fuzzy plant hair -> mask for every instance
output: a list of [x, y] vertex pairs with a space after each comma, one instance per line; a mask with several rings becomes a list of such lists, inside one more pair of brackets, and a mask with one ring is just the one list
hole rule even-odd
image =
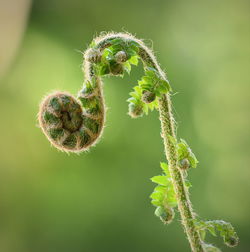
[[210, 220], [206, 221], [198, 218], [193, 209], [190, 201], [189, 192], [190, 183], [187, 179], [188, 170], [197, 166], [198, 161], [186, 141], [182, 139], [178, 140], [176, 134], [176, 124], [172, 114], [171, 95], [172, 90], [165, 74], [160, 67], [153, 53], [142, 41], [127, 33], [108, 33], [94, 39], [84, 54], [83, 70], [85, 77], [83, 85], [76, 98], [65, 92], [55, 92], [46, 97], [41, 103], [38, 118], [40, 127], [52, 145], [62, 151], [79, 153], [87, 150], [97, 142], [101, 137], [105, 120], [105, 106], [104, 102], [102, 76], [121, 76], [131, 71], [131, 65], [137, 65], [140, 59], [143, 65], [144, 74], [130, 94], [129, 103], [129, 115], [134, 118], [147, 114], [149, 110], [158, 110], [160, 115], [161, 130], [167, 162], [161, 162], [162, 175], [154, 176], [151, 180], [157, 185], [150, 196], [152, 204], [156, 207], [155, 214], [164, 224], [168, 224], [173, 220], [176, 207], [179, 211], [184, 229], [193, 252], [219, 252], [218, 248], [205, 242], [205, 236], [207, 232], [215, 236], [219, 234], [223, 239], [225, 244], [230, 247], [236, 246], [238, 242], [238, 237], [231, 224], [221, 220]]

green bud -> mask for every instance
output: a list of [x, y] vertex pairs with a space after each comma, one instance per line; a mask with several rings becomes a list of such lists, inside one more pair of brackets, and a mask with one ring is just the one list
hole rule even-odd
[[233, 247], [237, 246], [238, 242], [238, 239], [236, 237], [230, 236], [232, 237], [226, 237], [224, 240], [225, 244], [229, 247]]
[[148, 91], [144, 91], [142, 97], [142, 101], [146, 103], [150, 103], [154, 101], [156, 97], [156, 95], [152, 92]]
[[141, 117], [143, 114], [143, 108], [141, 104], [137, 104], [131, 103], [129, 105], [129, 115], [133, 118]]
[[173, 208], [165, 208], [162, 206], [160, 206], [156, 208], [155, 213], [156, 216], [159, 217], [164, 224], [168, 224], [171, 223], [174, 218], [174, 212]]
[[188, 170], [186, 169], [190, 168], [190, 164], [189, 160], [185, 158], [185, 159], [180, 160], [179, 164], [180, 162], [180, 168], [183, 170]]
[[115, 59], [117, 63], [122, 63], [126, 62], [128, 58], [126, 53], [124, 51], [120, 51], [115, 54]]
[[90, 49], [86, 55], [86, 60], [87, 60], [92, 63], [97, 63], [101, 61], [102, 54], [101, 53], [99, 49]]

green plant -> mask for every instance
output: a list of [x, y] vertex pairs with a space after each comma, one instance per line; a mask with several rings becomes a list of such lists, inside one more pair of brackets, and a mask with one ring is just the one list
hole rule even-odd
[[206, 230], [216, 236], [216, 229], [223, 238], [226, 245], [231, 246], [237, 245], [238, 238], [231, 224], [221, 221], [203, 221], [198, 219], [193, 211], [188, 192], [191, 183], [187, 181], [187, 172], [189, 168], [195, 168], [198, 162], [187, 143], [183, 140], [177, 141], [175, 122], [172, 113], [170, 96], [171, 88], [169, 82], [150, 49], [141, 41], [129, 34], [119, 33], [109, 33], [94, 39], [84, 54], [84, 67], [85, 81], [82, 90], [78, 93], [78, 101], [68, 93], [58, 92], [50, 95], [43, 100], [38, 117], [40, 125], [44, 133], [52, 144], [59, 149], [68, 152], [80, 152], [86, 150], [95, 143], [101, 136], [105, 119], [105, 108], [102, 91], [102, 76], [110, 75], [117, 76], [123, 76], [125, 72], [130, 73], [131, 65], [137, 65], [139, 60], [143, 62], [144, 75], [138, 82], [128, 100], [129, 104], [129, 116], [134, 117], [139, 117], [151, 110], [158, 109], [160, 114], [161, 132], [164, 143], [166, 156], [168, 163], [160, 163], [164, 175], [152, 177], [152, 181], [158, 184], [151, 195], [153, 205], [157, 207], [155, 213], [166, 224], [171, 222], [174, 217], [174, 208], [178, 207], [184, 229], [188, 238], [192, 251], [196, 252], [205, 251], [219, 251], [219, 249], [204, 242]]

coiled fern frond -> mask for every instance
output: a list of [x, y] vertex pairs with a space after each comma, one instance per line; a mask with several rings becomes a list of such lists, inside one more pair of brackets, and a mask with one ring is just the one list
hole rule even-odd
[[192, 207], [189, 196], [190, 183], [187, 179], [188, 168], [196, 168], [198, 161], [185, 140], [177, 141], [175, 122], [172, 113], [170, 84], [152, 52], [142, 41], [127, 33], [109, 33], [93, 40], [89, 47], [84, 54], [83, 70], [85, 78], [83, 86], [76, 98], [68, 93], [64, 92], [56, 92], [49, 95], [42, 101], [38, 117], [40, 126], [52, 145], [61, 150], [68, 152], [81, 152], [87, 150], [100, 139], [105, 121], [105, 108], [102, 78], [106, 76], [123, 76], [125, 72], [130, 73], [132, 65], [137, 65], [140, 59], [143, 64], [144, 74], [130, 94], [129, 103], [129, 115], [134, 118], [147, 114], [149, 110], [158, 110], [160, 115], [161, 129], [161, 134], [164, 142], [165, 152], [168, 163], [161, 163], [163, 175], [153, 177], [152, 181], [158, 184], [151, 195], [152, 203], [156, 208], [155, 213], [165, 224], [169, 224], [174, 218], [174, 208], [178, 207], [184, 229], [193, 252], [207, 251], [216, 252], [220, 249], [204, 242], [206, 231], [216, 236], [216, 230], [222, 237], [227, 246], [237, 246], [238, 238], [231, 224], [223, 221], [203, 221], [197, 219]]

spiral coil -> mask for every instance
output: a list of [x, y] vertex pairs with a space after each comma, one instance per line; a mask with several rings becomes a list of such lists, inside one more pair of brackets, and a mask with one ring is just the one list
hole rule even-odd
[[[149, 67], [153, 68], [163, 80], [165, 76], [158, 65], [152, 53], [142, 42], [129, 34], [121, 33], [112, 33], [96, 38], [91, 44], [84, 54], [84, 58], [83, 71], [86, 79], [81, 90], [78, 94], [77, 99], [65, 92], [56, 92], [46, 97], [41, 104], [38, 118], [40, 126], [50, 142], [58, 149], [68, 152], [80, 152], [86, 150], [91, 146], [95, 144], [100, 137], [102, 133], [105, 117], [105, 109], [101, 76], [112, 75], [119, 76], [124, 74], [125, 68], [133, 55], [142, 60], [145, 69]], [[129, 103], [129, 113], [131, 117], [137, 117], [142, 115], [145, 108], [145, 104], [153, 102], [157, 96], [152, 91], [144, 90], [140, 95], [136, 102]], [[104, 54], [111, 47], [114, 55], [110, 54], [105, 59]], [[123, 46], [118, 45], [117, 42], [118, 41]]]

